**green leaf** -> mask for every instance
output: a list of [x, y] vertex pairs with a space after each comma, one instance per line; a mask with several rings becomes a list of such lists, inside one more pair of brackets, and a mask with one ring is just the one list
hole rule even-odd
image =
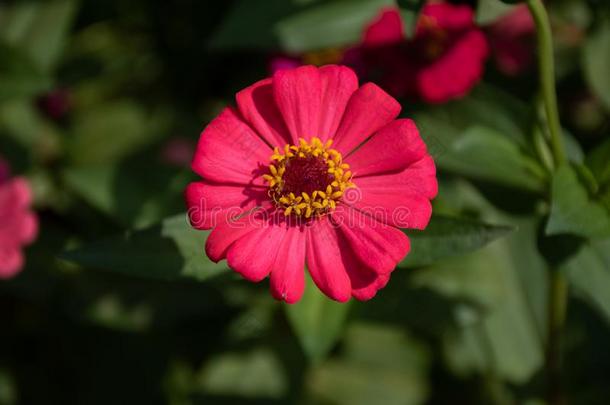
[[396, 0], [397, 3], [400, 9], [400, 12], [403, 23], [404, 29], [404, 34], [407, 39], [413, 36], [415, 31], [420, 12], [425, 3], [425, 0]]
[[157, 139], [162, 130], [164, 123], [160, 121], [165, 117], [150, 116], [139, 105], [127, 100], [122, 100], [100, 106], [77, 113], [74, 119], [73, 130], [73, 137], [70, 143], [70, 152], [72, 160], [75, 164], [106, 164], [118, 161]]
[[76, 11], [76, 0], [53, 0], [41, 2], [18, 2], [11, 7], [0, 11], [0, 37], [9, 43], [22, 49], [35, 63], [42, 70], [48, 72], [56, 66], [64, 46], [69, 29]]
[[6, 45], [0, 42], [0, 102], [13, 98], [25, 98], [37, 95], [47, 90], [51, 87], [51, 79], [37, 68], [28, 56], [23, 54], [19, 49]]
[[16, 384], [14, 379], [12, 375], [8, 371], [3, 368], [0, 368], [0, 404], [13, 405], [17, 403], [17, 393]]
[[301, 300], [295, 304], [285, 305], [286, 315], [305, 353], [313, 363], [317, 363], [324, 359], [337, 341], [344, 327], [351, 301], [346, 303], [335, 302], [321, 293], [310, 277], [306, 275], [307, 281], [305, 291]]
[[130, 276], [148, 278], [168, 280], [194, 279], [202, 281], [223, 273], [227, 268], [224, 263], [212, 263], [205, 254], [204, 247], [207, 231], [198, 231], [192, 228], [188, 222], [186, 215], [182, 214], [165, 220], [159, 225], [142, 231], [129, 231], [125, 235], [91, 243], [63, 254], [61, 258], [87, 268], [105, 270]]
[[[484, 249], [466, 257], [416, 272], [413, 276], [415, 285], [429, 288], [450, 298], [466, 301], [466, 303], [452, 307], [459, 327], [456, 333], [447, 333], [442, 336], [444, 351], [449, 367], [457, 374], [465, 376], [477, 373], [493, 374], [514, 383], [523, 383], [529, 380], [543, 363], [542, 342], [541, 332], [537, 324], [536, 312], [532, 308], [527, 295], [515, 255], [528, 255], [528, 251], [513, 250], [508, 238], [489, 245]], [[524, 271], [533, 270], [524, 267]], [[515, 233], [514, 238], [521, 237]], [[539, 289], [536, 294], [541, 295]]]
[[598, 183], [603, 186], [610, 183], [610, 139], [607, 140], [590, 152], [586, 159], [586, 165], [590, 168]]
[[558, 169], [553, 178], [552, 185], [552, 199], [550, 216], [546, 228], [546, 235], [568, 233], [590, 238], [610, 236], [610, 213], [604, 205], [591, 196], [586, 185], [575, 170], [571, 166], [565, 165]]
[[593, 34], [589, 36], [583, 50], [583, 61], [585, 76], [591, 89], [604, 104], [610, 110], [610, 74], [608, 74], [608, 66], [610, 66], [610, 21], [605, 21]]
[[236, 396], [247, 398], [261, 397], [266, 398], [280, 398], [285, 395], [288, 388], [287, 379], [281, 364], [273, 353], [269, 349], [258, 348], [246, 353], [228, 353], [214, 356], [201, 371], [197, 377], [197, 390], [217, 395]]
[[155, 167], [155, 176], [150, 176], [150, 163], [142, 163], [134, 159], [122, 165], [93, 165], [68, 168], [63, 173], [63, 180], [70, 190], [79, 196], [92, 206], [125, 226], [139, 228], [155, 224], [168, 215], [176, 212], [183, 207], [182, 192], [190, 177], [189, 173], [183, 172], [177, 172], [166, 167]]
[[581, 145], [575, 137], [570, 133], [567, 130], [563, 129], [563, 140], [566, 151], [566, 154], [569, 161], [575, 163], [583, 163], [585, 156], [584, 152]]
[[464, 99], [448, 103], [434, 108], [417, 111], [413, 117], [435, 161], [440, 168], [480, 180], [497, 183], [505, 186], [537, 192], [543, 192], [547, 172], [528, 151], [532, 149], [529, 143], [528, 136], [530, 125], [533, 121], [533, 114], [524, 103], [510, 95], [494, 87], [482, 84], [477, 87]]
[[610, 140], [607, 140], [590, 152], [586, 159], [586, 166], [590, 169], [598, 188], [596, 192], [599, 199], [609, 212], [610, 210]]
[[90, 204], [99, 210], [108, 214], [112, 215], [118, 207], [115, 203], [113, 188], [114, 180], [119, 172], [117, 166], [103, 166], [99, 166], [70, 168], [65, 171], [63, 177], [65, 182], [71, 190], [75, 192], [85, 199]]
[[[538, 216], [509, 215], [497, 209], [471, 183], [458, 179], [444, 179], [439, 198], [443, 199], [445, 212], [471, 214], [488, 223], [503, 223], [519, 227], [516, 231], [469, 255], [440, 262], [436, 265], [408, 272], [413, 292], [419, 292], [418, 299], [411, 301], [418, 311], [409, 321], [435, 334], [441, 340], [446, 362], [453, 372], [461, 377], [487, 375], [513, 382], [528, 381], [543, 362], [543, 346], [547, 315], [547, 267], [536, 246], [536, 234], [541, 225]], [[447, 299], [445, 303], [424, 298], [431, 293], [440, 294]], [[390, 308], [399, 313], [408, 302], [404, 298]], [[437, 321], [420, 321], [421, 313], [432, 314]], [[386, 289], [394, 289], [397, 284], [391, 283]]]
[[475, 18], [478, 25], [485, 25], [493, 23], [501, 17], [507, 14], [514, 10], [514, 5], [507, 4], [499, 0], [480, 0], [477, 7], [476, 12], [476, 16]]
[[13, 138], [21, 145], [29, 149], [33, 152], [36, 148], [35, 145], [51, 138], [58, 138], [59, 136], [56, 131], [49, 122], [43, 119], [30, 99], [15, 99], [0, 104], [0, 127], [5, 130], [7, 134]]
[[[437, 157], [437, 161], [440, 167], [446, 170], [476, 179], [532, 191], [540, 191], [544, 190], [545, 171], [535, 160], [521, 150], [519, 146], [515, 141], [491, 128], [476, 126], [472, 126], [449, 144], [445, 153]], [[431, 133], [426, 136], [436, 136]]]
[[209, 43], [210, 47], [218, 49], [245, 48], [256, 48], [269, 49], [277, 46], [277, 39], [273, 27], [275, 23], [303, 8], [297, 1], [291, 0], [242, 0], [236, 2], [213, 35]]
[[277, 35], [284, 50], [294, 53], [300, 53], [327, 48], [341, 47], [357, 43], [362, 37], [364, 28], [377, 14], [381, 7], [392, 5], [392, 0], [339, 0], [325, 3], [281, 20], [275, 27]]
[[610, 291], [610, 240], [590, 242], [581, 248], [580, 251], [564, 264], [562, 270], [566, 272], [569, 281], [573, 287], [577, 295], [581, 297], [593, 307], [599, 311], [608, 322], [610, 322], [610, 300], [607, 298]]
[[399, 265], [401, 267], [419, 267], [429, 265], [444, 259], [470, 253], [497, 239], [505, 236], [515, 231], [515, 227], [491, 225], [474, 220], [454, 218], [442, 216], [433, 216], [426, 230], [422, 231], [410, 230], [405, 232], [409, 236], [411, 243], [411, 251]]
[[341, 357], [332, 359], [312, 369], [309, 384], [313, 395], [324, 403], [363, 405], [379, 403], [383, 404], [412, 405], [425, 403], [429, 393], [427, 378], [430, 361], [430, 354], [426, 347], [419, 341], [405, 333], [403, 328], [361, 323], [348, 327]]
[[449, 144], [469, 128], [475, 126], [491, 128], [517, 142], [522, 146], [526, 146], [530, 127], [534, 119], [534, 115], [528, 105], [506, 92], [489, 84], [481, 83], [465, 98], [416, 112], [413, 116], [424, 137], [432, 137], [431, 141], [439, 143], [437, 153], [441, 155]]

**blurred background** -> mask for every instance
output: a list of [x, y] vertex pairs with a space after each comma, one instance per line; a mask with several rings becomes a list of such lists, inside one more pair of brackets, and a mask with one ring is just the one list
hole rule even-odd
[[[200, 131], [225, 105], [234, 103], [234, 93], [280, 68], [308, 64], [346, 63], [356, 69], [363, 81], [380, 78], [377, 69], [363, 69], [358, 50], [365, 30], [384, 8], [398, 6], [391, 0], [233, 0], [229, 1], [1, 0], [0, 5], [0, 154], [9, 176], [25, 178], [31, 189], [39, 228], [36, 239], [24, 249], [25, 262], [18, 273], [0, 280], [0, 405], [17, 404], [543, 404], [547, 290], [545, 251], [537, 241], [549, 208], [543, 197], [549, 180], [548, 151], [535, 142], [540, 123], [533, 24], [523, 12], [494, 0], [454, 1], [472, 7], [476, 27], [484, 33], [491, 48], [481, 81], [463, 97], [434, 104], [399, 94], [404, 116], [414, 118], [439, 168], [440, 191], [430, 232], [413, 236], [420, 255], [394, 272], [390, 284], [369, 302], [340, 305], [321, 298], [311, 284], [302, 302], [291, 307], [272, 300], [267, 283], [251, 284], [204, 257], [205, 234], [190, 230], [184, 218], [183, 189], [197, 177], [188, 169]], [[608, 168], [610, 117], [610, 4], [605, 0], [548, 0], [555, 41], [560, 110], [570, 157], [579, 162], [602, 145], [593, 166], [603, 171]], [[562, 382], [572, 404], [609, 404], [610, 349], [610, 242], [597, 238], [561, 264], [570, 281], [570, 302], [564, 341], [565, 369]], [[423, 2], [399, 1], [406, 27], [412, 25]], [[562, 251], [581, 244], [572, 241]]]

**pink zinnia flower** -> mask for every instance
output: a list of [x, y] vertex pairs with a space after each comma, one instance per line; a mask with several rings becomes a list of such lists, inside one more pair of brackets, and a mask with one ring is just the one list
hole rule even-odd
[[31, 192], [28, 182], [22, 178], [9, 178], [8, 166], [0, 157], [0, 279], [6, 279], [14, 276], [22, 269], [24, 261], [22, 248], [33, 241], [37, 234], [38, 223], [35, 214], [30, 210], [31, 198]]
[[500, 18], [488, 27], [487, 32], [495, 62], [499, 70], [506, 75], [516, 75], [525, 71], [532, 63], [534, 54], [535, 32], [535, 25], [530, 13], [526, 5], [522, 4], [517, 6], [514, 10]]
[[473, 22], [473, 11], [469, 6], [444, 3], [431, 3], [424, 6], [417, 24], [414, 39], [406, 40], [403, 33], [403, 23], [398, 10], [394, 8], [385, 8], [380, 14], [366, 29], [362, 46], [369, 73], [378, 75], [381, 85], [393, 95], [417, 98], [430, 103], [440, 103], [466, 95], [481, 78], [484, 70], [484, 65], [489, 53], [485, 35]]
[[185, 193], [191, 224], [198, 229], [212, 229], [206, 244], [207, 255], [216, 262], [226, 258], [229, 266], [248, 280], [258, 282], [269, 276], [273, 297], [291, 303], [298, 301], [303, 293], [305, 263], [314, 282], [327, 296], [338, 301], [346, 301], [352, 296], [361, 300], [371, 299], [388, 281], [391, 272], [409, 251], [409, 238], [397, 228], [425, 228], [431, 216], [431, 202], [437, 192], [435, 166], [413, 122], [408, 119], [396, 120], [401, 105], [375, 85], [369, 83], [359, 87], [356, 75], [347, 67], [329, 65], [320, 68], [305, 66], [290, 70], [280, 70], [270, 78], [258, 82], [236, 94], [237, 108], [227, 108], [202, 131], [192, 165], [193, 170], [203, 179], [189, 185]]

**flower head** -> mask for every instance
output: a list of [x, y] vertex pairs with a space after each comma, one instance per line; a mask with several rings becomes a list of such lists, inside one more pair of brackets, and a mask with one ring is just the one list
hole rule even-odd
[[491, 45], [495, 62], [499, 70], [506, 75], [516, 75], [522, 73], [532, 64], [534, 55], [535, 31], [535, 25], [532, 17], [526, 5], [522, 4], [517, 6], [509, 13], [501, 17], [487, 28], [488, 37]]
[[359, 86], [355, 73], [347, 67], [330, 65], [319, 68], [306, 66], [276, 72], [273, 77], [256, 83], [237, 94], [237, 109], [227, 108], [203, 130], [191, 167], [202, 179], [188, 186], [185, 195], [192, 225], [199, 229], [212, 229], [206, 244], [206, 252], [213, 261], [226, 259], [230, 267], [250, 281], [260, 281], [269, 276], [273, 297], [292, 303], [298, 301], [303, 293], [305, 264], [315, 284], [328, 296], [338, 301], [345, 301], [352, 297], [363, 300], [371, 299], [388, 281], [390, 274], [409, 251], [409, 239], [399, 228], [425, 228], [431, 215], [431, 200], [437, 193], [435, 166], [413, 122], [407, 119], [396, 119], [401, 107], [394, 99], [374, 84]]
[[473, 22], [473, 12], [469, 6], [444, 3], [429, 3], [423, 7], [413, 39], [405, 39], [403, 32], [403, 23], [399, 11], [394, 8], [385, 8], [366, 29], [362, 45], [364, 58], [370, 74], [379, 76], [380, 84], [393, 95], [418, 98], [431, 103], [440, 103], [466, 95], [482, 76], [485, 62], [488, 56], [488, 47], [484, 34]]
[[6, 279], [15, 276], [22, 268], [24, 261], [22, 250], [23, 246], [31, 243], [37, 235], [38, 224], [36, 216], [30, 209], [31, 199], [31, 192], [28, 182], [22, 178], [10, 178], [8, 174], [8, 166], [0, 157], [0, 279]]

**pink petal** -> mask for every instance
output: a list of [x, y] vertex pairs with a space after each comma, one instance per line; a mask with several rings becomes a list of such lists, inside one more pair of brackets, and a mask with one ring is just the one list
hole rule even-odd
[[10, 168], [8, 162], [5, 161], [0, 155], [0, 186], [10, 178]]
[[36, 238], [38, 234], [38, 221], [37, 217], [34, 213], [26, 212], [22, 214], [18, 233], [18, 237], [21, 244], [28, 245], [33, 242]]
[[258, 227], [251, 232], [241, 237], [230, 246], [227, 252], [227, 262], [230, 268], [241, 274], [245, 278], [250, 281], [258, 282], [265, 278], [271, 271], [276, 259], [278, 253], [278, 249], [287, 231], [287, 226], [284, 224], [280, 224], [275, 221], [271, 221], [268, 226]]
[[20, 272], [22, 268], [24, 263], [24, 259], [20, 249], [6, 246], [2, 246], [0, 249], [0, 279], [8, 279], [13, 277]]
[[343, 260], [342, 253], [339, 247], [337, 231], [330, 223], [328, 217], [323, 217], [313, 223], [311, 227], [307, 229], [307, 238], [306, 257], [309, 272], [314, 282], [323, 293], [332, 299], [341, 302], [349, 300], [351, 293], [351, 284]]
[[304, 269], [306, 238], [306, 232], [300, 227], [293, 226], [288, 229], [281, 243], [277, 249], [277, 256], [271, 272], [270, 281], [271, 292], [274, 298], [285, 301], [290, 304], [299, 301], [304, 291]]
[[401, 172], [393, 174], [385, 174], [358, 178], [355, 182], [358, 190], [352, 193], [347, 193], [345, 198], [350, 197], [348, 202], [354, 207], [373, 216], [380, 221], [401, 228], [425, 229], [431, 216], [432, 208], [429, 200], [436, 196], [438, 188], [434, 163], [429, 155], [417, 162]]
[[236, 99], [239, 110], [244, 119], [254, 128], [271, 147], [279, 146], [281, 149], [287, 143], [291, 143], [291, 138], [282, 116], [275, 103], [273, 95], [272, 79], [268, 78], [258, 82], [237, 93]]
[[203, 179], [202, 181], [190, 183], [185, 190], [185, 197], [190, 221], [193, 227], [200, 229], [211, 229], [219, 222], [224, 221], [227, 217], [229, 218], [238, 216], [269, 199], [267, 195], [267, 188], [261, 187], [242, 186], [213, 183]]
[[24, 209], [14, 209], [6, 211], [0, 213], [0, 245], [20, 246], [30, 244], [36, 238], [38, 231], [38, 221], [36, 215], [33, 213]]
[[265, 228], [269, 226], [268, 221], [268, 213], [261, 210], [254, 210], [252, 213], [235, 219], [230, 220], [219, 221], [215, 228], [211, 232], [207, 238], [205, 247], [207, 256], [214, 262], [218, 262], [226, 257], [228, 250], [234, 242], [257, 229]]
[[321, 107], [319, 127], [315, 134], [323, 141], [333, 138], [342, 118], [349, 99], [358, 87], [358, 79], [355, 73], [351, 69], [344, 66], [329, 65], [319, 68], [321, 83]]
[[390, 277], [390, 273], [380, 274], [371, 269], [358, 258], [354, 253], [351, 244], [341, 232], [338, 234], [339, 250], [344, 253], [342, 255], [344, 265], [349, 278], [352, 290], [351, 294], [355, 298], [362, 301], [368, 300], [374, 297], [379, 289], [383, 288], [388, 282]]
[[226, 108], [202, 132], [192, 164], [192, 169], [203, 178], [220, 183], [251, 184], [263, 185], [260, 163], [269, 161], [271, 150], [267, 144], [240, 118], [235, 110], [231, 108]]
[[380, 88], [372, 83], [367, 83], [358, 89], [352, 96], [348, 103], [345, 113], [335, 136], [334, 148], [346, 154], [350, 152], [358, 146], [374, 133], [397, 117], [401, 108], [399, 103]]
[[501, 17], [488, 28], [488, 36], [499, 70], [508, 75], [515, 75], [520, 73], [527, 69], [533, 60], [535, 25], [534, 21], [526, 5], [522, 4], [515, 7], [513, 11]]
[[355, 274], [350, 273], [350, 277], [352, 281], [353, 290], [352, 291], [352, 296], [358, 300], [365, 301], [372, 299], [377, 293], [381, 289], [385, 287], [390, 279], [390, 273], [379, 275], [371, 272], [363, 276], [360, 272]]
[[364, 45], [371, 46], [379, 46], [393, 44], [401, 42], [405, 39], [403, 34], [404, 30], [402, 20], [399, 12], [396, 8], [392, 7], [383, 9], [381, 12], [370, 25], [366, 28], [363, 41]]
[[20, 177], [11, 179], [0, 185], [0, 206], [3, 212], [29, 208], [32, 202], [32, 194], [31, 189], [27, 180]]
[[463, 97], [479, 82], [483, 74], [485, 62], [489, 52], [487, 43], [484, 34], [479, 30], [473, 29], [465, 34], [433, 64], [422, 69], [418, 76], [418, 85], [421, 96], [425, 101], [432, 103], [441, 103], [451, 99]]
[[392, 122], [381, 129], [381, 130], [371, 137], [371, 139], [356, 150], [346, 159], [346, 163], [350, 164], [354, 177], [364, 176], [372, 174], [401, 170], [423, 157], [426, 153], [426, 146], [420, 136], [417, 128], [412, 120], [408, 119], [400, 119]]
[[36, 238], [38, 231], [38, 221], [36, 215], [30, 210], [30, 206], [32, 199], [31, 189], [26, 179], [22, 178], [14, 178], [0, 185], [0, 246], [13, 246], [17, 247], [31, 243]]
[[276, 72], [273, 77], [273, 87], [274, 97], [292, 137], [293, 143], [297, 143], [299, 138], [309, 139], [314, 136], [318, 136], [317, 132], [319, 128], [321, 99], [321, 80], [318, 68], [311, 66], [303, 66], [290, 70], [281, 70]]
[[357, 210], [342, 206], [337, 208], [332, 214], [333, 220], [340, 224], [339, 230], [349, 243], [350, 247], [349, 251], [354, 255], [368, 268], [379, 274], [386, 274], [392, 271], [401, 260], [407, 255], [410, 246], [408, 238], [403, 232], [392, 226], [379, 222], [375, 219]]

